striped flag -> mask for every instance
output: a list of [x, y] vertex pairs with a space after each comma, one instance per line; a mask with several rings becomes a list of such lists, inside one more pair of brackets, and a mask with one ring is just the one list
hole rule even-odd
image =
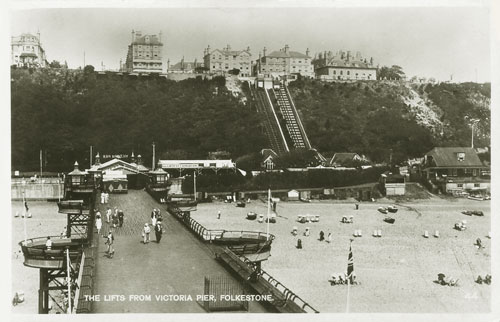
[[348, 277], [352, 282], [352, 276], [354, 269], [354, 264], [352, 250], [352, 241], [351, 241], [349, 253], [348, 257], [347, 272]]

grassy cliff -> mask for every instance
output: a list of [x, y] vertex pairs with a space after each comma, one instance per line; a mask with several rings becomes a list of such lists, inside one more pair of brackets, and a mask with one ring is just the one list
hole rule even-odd
[[368, 155], [373, 161], [387, 161], [392, 151], [394, 162], [420, 156], [435, 146], [469, 146], [471, 134], [469, 118], [480, 118], [475, 135], [475, 146], [490, 146], [490, 84], [465, 83], [461, 84], [416, 84], [382, 81], [347, 83], [325, 83], [308, 80], [302, 80], [291, 83], [289, 88], [302, 119], [311, 143], [320, 151], [327, 154], [338, 152], [355, 152]]

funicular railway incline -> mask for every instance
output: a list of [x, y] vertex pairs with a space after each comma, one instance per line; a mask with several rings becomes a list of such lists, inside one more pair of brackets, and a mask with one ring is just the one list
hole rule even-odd
[[273, 84], [272, 88], [251, 88], [251, 94], [256, 104], [257, 110], [262, 117], [265, 131], [272, 149], [279, 154], [288, 152], [292, 149], [296, 149], [300, 148], [311, 149], [312, 147], [292, 98], [285, 84]]

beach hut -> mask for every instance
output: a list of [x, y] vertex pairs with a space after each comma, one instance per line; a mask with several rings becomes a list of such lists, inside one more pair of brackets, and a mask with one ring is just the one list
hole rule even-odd
[[298, 201], [300, 196], [299, 192], [296, 190], [290, 190], [287, 194], [288, 200], [291, 201]]

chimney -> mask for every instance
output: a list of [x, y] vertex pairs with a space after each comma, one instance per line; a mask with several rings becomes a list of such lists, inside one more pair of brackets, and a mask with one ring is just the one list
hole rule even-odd
[[310, 57], [309, 56], [309, 54], [310, 52], [308, 47], [306, 50], [306, 56]]
[[265, 46], [263, 49], [263, 57], [266, 57], [266, 52], [267, 50]]
[[168, 59], [167, 62], [167, 71], [169, 69], [170, 65], [170, 59]]
[[135, 32], [136, 31], [132, 30], [132, 37], [131, 41], [134, 42], [135, 38]]
[[284, 50], [285, 53], [288, 53], [289, 51], [289, 46], [287, 45], [285, 45]]
[[361, 54], [358, 50], [356, 53], [356, 60], [361, 60]]
[[250, 52], [250, 46], [247, 46], [247, 47], [246, 51]]
[[228, 43], [227, 45], [227, 51], [230, 51], [231, 49], [230, 45]]
[[374, 60], [373, 62], [373, 57], [370, 57], [370, 65], [374, 65], [373, 64]]
[[79, 170], [79, 165], [77, 161], [75, 161], [74, 166], [74, 170]]
[[100, 155], [98, 152], [95, 157], [95, 165], [99, 165], [101, 164], [100, 161]]
[[135, 163], [135, 158], [134, 153], [132, 150], [131, 159], [131, 163]]
[[351, 52], [349, 51], [347, 51], [347, 61], [349, 61], [351, 57]]
[[137, 163], [138, 165], [142, 165], [143, 161], [142, 163], [142, 158], [140, 154], [137, 156]]

